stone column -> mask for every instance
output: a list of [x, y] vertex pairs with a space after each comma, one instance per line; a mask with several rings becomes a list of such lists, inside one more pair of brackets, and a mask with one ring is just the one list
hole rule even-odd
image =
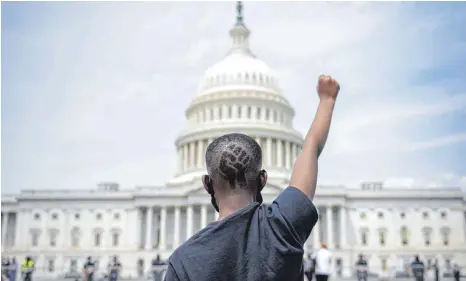
[[178, 172], [180, 172], [180, 174], [183, 170], [183, 150], [180, 146], [177, 150], [178, 164]]
[[189, 169], [191, 169], [195, 167], [195, 147], [194, 142], [190, 142], [192, 143], [189, 143], [189, 149], [190, 153], [189, 154], [189, 158], [188, 165]]
[[290, 142], [286, 141], [285, 144], [285, 165], [286, 169], [290, 169], [292, 165], [291, 162], [291, 157]]
[[9, 217], [9, 213], [8, 212], [4, 212], [4, 218], [2, 224], [2, 238], [1, 236], [2, 241], [1, 242], [4, 249], [6, 248], [6, 243], [7, 229]]
[[162, 206], [160, 212], [161, 212], [160, 219], [160, 232], [159, 245], [159, 249], [165, 249], [166, 247], [166, 224], [167, 212], [166, 207]]
[[137, 207], [136, 210], [136, 232], [136, 241], [137, 249], [141, 249], [143, 247], [142, 236], [142, 229], [143, 225], [142, 220], [142, 209], [141, 207]]
[[257, 108], [256, 106], [252, 106], [251, 109], [251, 119], [253, 120], [257, 120]]
[[291, 143], [291, 161], [294, 163], [297, 157], [297, 145], [293, 143]]
[[[241, 118], [243, 119], [247, 119], [248, 117], [248, 107], [247, 105], [243, 105], [242, 108], [242, 114]], [[251, 112], [252, 114], [252, 110], [251, 108]]]
[[188, 146], [189, 145], [185, 144], [183, 146], [183, 171], [186, 171], [188, 168], [188, 156], [189, 158], [188, 151]]
[[267, 111], [267, 108], [265, 107], [261, 107], [261, 120], [263, 121], [267, 121], [266, 115]]
[[267, 166], [269, 169], [272, 165], [272, 139], [273, 138], [269, 137], [267, 139], [267, 156], [266, 158], [267, 162]]
[[256, 135], [255, 140], [259, 145], [260, 146], [261, 146], [261, 142], [260, 137], [257, 137]]
[[174, 248], [175, 248], [179, 246], [180, 234], [180, 207], [178, 206], [175, 207], [174, 216], [174, 238], [173, 242]]
[[19, 209], [17, 213], [17, 222], [15, 226], [15, 239], [14, 244], [15, 248], [20, 249], [22, 249], [25, 244], [23, 237], [24, 233], [27, 232], [27, 228], [24, 226], [26, 222], [26, 211], [22, 209]]
[[281, 140], [279, 139], [277, 139], [277, 167], [279, 168], [283, 167], [283, 149], [282, 144], [283, 144]]
[[327, 206], [326, 209], [326, 213], [327, 231], [327, 245], [329, 249], [333, 249], [333, 231], [332, 212], [332, 208], [331, 206]]
[[193, 209], [192, 205], [188, 205], [187, 208], [187, 221], [186, 236], [187, 236], [186, 240], [187, 240], [192, 236], [193, 228]]
[[205, 205], [201, 205], [201, 229], [206, 227], [207, 223], [207, 206]]
[[[312, 229], [313, 237], [313, 246], [315, 249], [320, 247], [320, 224], [321, 220], [319, 215], [319, 218], [315, 225], [313, 231]], [[318, 208], [317, 205], [316, 208]]]
[[62, 243], [62, 247], [63, 249], [67, 249], [69, 245], [68, 240], [70, 236], [69, 224], [70, 218], [71, 220], [71, 215], [69, 211], [65, 209], [62, 213], [62, 216], [60, 224], [61, 225], [59, 233], [59, 235], [61, 238]]
[[232, 112], [232, 119], [238, 119], [238, 110], [239, 108], [237, 104], [233, 104], [231, 108]]
[[147, 250], [151, 250], [152, 246], [152, 234], [151, 236], [152, 231], [153, 209], [152, 205], [147, 208], [146, 223], [146, 232], [145, 243], [146, 241], [145, 249]]
[[344, 205], [343, 205], [341, 206], [340, 207], [340, 214], [339, 218], [340, 220], [340, 247], [341, 249], [345, 249], [346, 247], [346, 209]]
[[202, 139], [198, 141], [198, 166], [196, 167], [200, 168], [203, 168], [204, 166], [204, 140]]

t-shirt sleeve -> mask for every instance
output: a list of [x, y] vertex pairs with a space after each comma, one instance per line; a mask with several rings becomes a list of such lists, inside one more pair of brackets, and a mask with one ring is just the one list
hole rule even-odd
[[169, 263], [167, 269], [167, 270], [164, 281], [165, 280], [166, 281], [180, 281], [180, 280], [177, 275], [171, 263]]
[[267, 213], [268, 220], [274, 228], [275, 232], [275, 235], [280, 235], [289, 242], [289, 240], [296, 240], [302, 246], [308, 238], [312, 230], [318, 219], [318, 213], [312, 201], [300, 190], [293, 186], [289, 186], [284, 190], [268, 208]]

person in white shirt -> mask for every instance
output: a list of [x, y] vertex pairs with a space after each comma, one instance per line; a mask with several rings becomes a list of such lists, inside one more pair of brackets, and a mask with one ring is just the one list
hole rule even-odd
[[331, 272], [332, 257], [331, 253], [327, 248], [326, 244], [322, 243], [321, 249], [319, 249], [313, 253], [313, 257], [312, 257], [315, 261], [315, 271], [316, 281], [327, 281]]

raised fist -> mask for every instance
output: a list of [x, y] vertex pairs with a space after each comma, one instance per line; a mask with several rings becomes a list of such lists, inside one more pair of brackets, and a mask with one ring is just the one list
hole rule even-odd
[[320, 99], [327, 99], [329, 98], [334, 100], [337, 98], [340, 88], [340, 87], [339, 83], [330, 76], [324, 75], [320, 75], [319, 78], [317, 87], [317, 91]]

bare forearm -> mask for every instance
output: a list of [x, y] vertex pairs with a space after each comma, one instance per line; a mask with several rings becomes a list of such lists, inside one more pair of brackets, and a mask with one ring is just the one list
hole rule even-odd
[[340, 88], [339, 83], [329, 76], [321, 75], [318, 82], [317, 89], [320, 101], [315, 118], [305, 138], [303, 149], [296, 159], [291, 178], [291, 185], [299, 189], [309, 197], [313, 198], [316, 189], [318, 169], [318, 158], [323, 150], [328, 136], [335, 103]]
[[307, 156], [304, 157], [319, 157], [324, 147], [328, 137], [334, 107], [335, 103], [335, 99], [330, 99], [321, 100], [319, 104], [317, 112], [313, 122], [305, 138], [302, 152]]

